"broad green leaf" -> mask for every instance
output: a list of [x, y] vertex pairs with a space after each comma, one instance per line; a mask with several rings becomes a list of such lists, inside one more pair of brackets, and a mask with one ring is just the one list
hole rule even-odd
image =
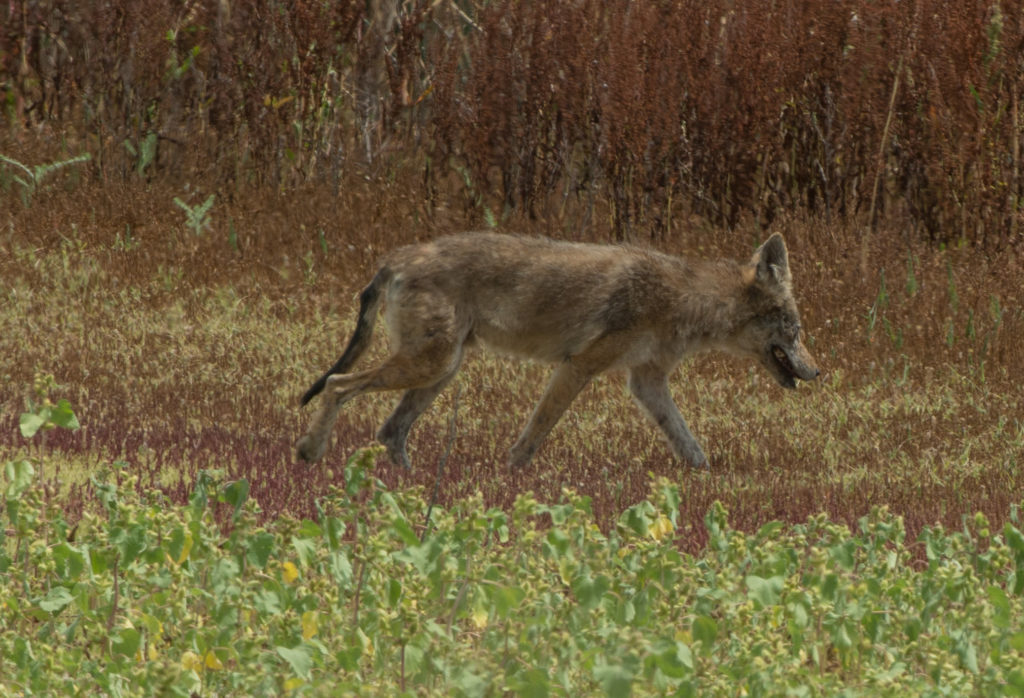
[[421, 542], [419, 538], [413, 530], [406, 518], [402, 517], [394, 517], [392, 520], [392, 529], [395, 535], [406, 545], [417, 545]]
[[47, 416], [43, 415], [49, 411], [44, 409], [44, 414], [34, 413], [23, 413], [20, 418], [20, 431], [23, 437], [27, 438], [31, 438], [42, 428], [47, 424]]
[[388, 602], [391, 607], [395, 607], [401, 598], [402, 590], [402, 585], [397, 579], [391, 578], [388, 582]]
[[322, 529], [315, 521], [308, 519], [303, 519], [295, 535], [300, 538], [313, 539], [318, 539], [322, 537], [323, 533]]
[[209, 580], [210, 587], [215, 594], [222, 595], [237, 590], [237, 582], [240, 571], [238, 563], [234, 557], [225, 557], [217, 561], [214, 565], [210, 573]]
[[292, 545], [303, 565], [309, 565], [311, 560], [315, 559], [317, 550], [317, 545], [315, 541], [309, 538], [292, 536]]
[[119, 564], [123, 567], [128, 567], [146, 547], [146, 528], [140, 525], [136, 525], [126, 530], [120, 527], [113, 527], [110, 532], [110, 541], [117, 549], [120, 554]]
[[192, 533], [183, 526], [178, 526], [171, 532], [168, 542], [168, 553], [174, 563], [180, 565], [184, 563], [188, 558], [193, 545]]
[[1010, 627], [1011, 617], [1011, 608], [1009, 599], [1003, 589], [997, 586], [993, 585], [988, 587], [987, 594], [994, 611], [993, 618], [993, 623], [995, 627], [1004, 629]]
[[595, 667], [594, 672], [594, 677], [606, 695], [612, 698], [626, 697], [630, 696], [634, 677], [632, 672], [624, 666], [616, 664], [602, 664]]
[[265, 531], [254, 533], [247, 541], [246, 559], [249, 564], [259, 569], [265, 569], [275, 546], [276, 540], [273, 534]]
[[856, 541], [850, 539], [841, 544], [835, 545], [829, 548], [830, 555], [844, 570], [852, 570], [855, 566], [854, 552], [856, 548]]
[[692, 625], [691, 633], [694, 640], [702, 643], [708, 649], [716, 642], [718, 634], [718, 623], [713, 619], [705, 615], [701, 615], [696, 617]]
[[52, 553], [55, 565], [55, 571], [64, 581], [73, 581], [79, 577], [85, 569], [85, 558], [83, 554], [66, 543], [61, 543], [53, 548]]
[[515, 586], [506, 586], [494, 584], [484, 584], [482, 587], [486, 596], [500, 618], [508, 618], [512, 612], [516, 609], [526, 596], [526, 592], [522, 588]]
[[591, 610], [597, 607], [604, 595], [610, 587], [610, 581], [605, 575], [599, 575], [593, 578], [588, 572], [575, 577], [572, 582], [572, 589], [580, 604], [586, 610]]
[[35, 474], [34, 468], [30, 462], [26, 460], [8, 461], [5, 467], [5, 473], [9, 483], [6, 491], [6, 495], [8, 499], [16, 498], [30, 486]]
[[620, 517], [618, 521], [618, 526], [623, 529], [633, 532], [638, 536], [645, 536], [647, 533], [656, 513], [653, 504], [647, 501], [643, 501], [628, 508]]
[[114, 653], [124, 655], [130, 657], [135, 655], [138, 651], [141, 644], [142, 635], [136, 628], [122, 628], [114, 637], [111, 648]]
[[837, 575], [833, 574], [827, 574], [823, 579], [820, 586], [821, 593], [824, 598], [830, 601], [834, 601], [839, 585], [839, 580]]
[[246, 478], [242, 478], [226, 485], [222, 490], [221, 495], [222, 501], [233, 506], [233, 516], [237, 517], [248, 496], [250, 488], [249, 482]]
[[116, 558], [118, 552], [111, 550], [98, 550], [93, 548], [88, 550], [88, 557], [91, 570], [94, 575], [104, 575], [112, 566], [112, 558]]
[[80, 425], [76, 416], [67, 399], [60, 399], [56, 406], [51, 409], [49, 419], [55, 425], [73, 430], [79, 429]]
[[436, 568], [439, 556], [443, 549], [436, 537], [430, 537], [422, 544], [409, 546], [394, 553], [393, 557], [397, 561], [413, 564], [421, 574], [430, 575]]
[[1024, 695], [1024, 669], [1020, 669], [1009, 672], [1007, 678], [1008, 684], [1013, 687], [1019, 690], [1021, 695]]
[[1012, 648], [1018, 652], [1024, 653], [1024, 630], [1020, 630], [1009, 637], [1009, 643]]
[[954, 645], [954, 651], [959, 658], [964, 668], [974, 674], [978, 674], [980, 670], [978, 662], [977, 649], [966, 631], [964, 631]]
[[836, 626], [832, 634], [832, 641], [835, 646], [841, 649], [847, 649], [851, 647], [853, 643], [846, 626], [846, 622], [839, 622]]
[[330, 571], [337, 585], [343, 589], [350, 587], [352, 583], [353, 571], [350, 563], [347, 557], [343, 551], [339, 550], [330, 554], [328, 559]]
[[746, 577], [745, 582], [748, 589], [748, 597], [762, 608], [772, 606], [778, 602], [780, 594], [784, 586], [785, 579], [780, 576], [775, 576], [766, 579], [755, 575], [750, 575]]
[[887, 670], [878, 675], [878, 679], [882, 681], [889, 681], [897, 678], [903, 674], [906, 670], [906, 664], [898, 661], [892, 664]]
[[277, 615], [283, 612], [283, 606], [280, 595], [276, 591], [267, 589], [257, 591], [253, 599], [253, 608], [259, 613], [265, 616], [272, 616]]
[[63, 586], [54, 586], [38, 604], [40, 609], [49, 613], [58, 612], [73, 601], [73, 597], [69, 590]]
[[296, 676], [305, 680], [309, 680], [311, 674], [312, 660], [310, 649], [304, 645], [300, 645], [294, 648], [290, 648], [278, 645], [275, 649], [278, 655], [282, 657], [288, 664]]
[[693, 656], [689, 646], [682, 642], [675, 640], [662, 640], [652, 648], [657, 666], [667, 676], [677, 679], [684, 678], [692, 673], [694, 666]]
[[326, 517], [325, 530], [328, 545], [331, 550], [335, 550], [339, 547], [341, 538], [343, 537], [346, 529], [346, 525], [340, 518], [334, 517]]
[[472, 667], [458, 666], [453, 670], [451, 683], [455, 690], [456, 695], [472, 698], [482, 698], [488, 695], [490, 684], [486, 677]]
[[768, 522], [762, 526], [755, 535], [756, 540], [761, 541], [770, 540], [774, 540], [779, 532], [784, 526], [784, 522], [778, 520], [774, 520]]
[[23, 670], [28, 668], [30, 663], [34, 662], [35, 657], [32, 645], [30, 641], [19, 635], [15, 637], [13, 642], [14, 650], [11, 658], [16, 666]]
[[1015, 552], [1017, 556], [1024, 556], [1024, 536], [1018, 528], [1011, 523], [1007, 522], [1004, 527], [1004, 538], [1011, 549]]
[[798, 601], [787, 604], [787, 607], [790, 613], [790, 616], [795, 627], [799, 629], [803, 629], [807, 627], [809, 622], [809, 618], [808, 609], [803, 602]]
[[516, 673], [509, 677], [509, 687], [515, 695], [527, 698], [547, 698], [550, 694], [550, 679], [546, 672], [536, 668], [532, 668]]

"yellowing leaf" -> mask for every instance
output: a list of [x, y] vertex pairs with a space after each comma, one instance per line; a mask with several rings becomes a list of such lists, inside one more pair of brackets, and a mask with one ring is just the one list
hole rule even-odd
[[574, 571], [575, 571], [568, 561], [564, 560], [564, 559], [559, 562], [559, 576], [562, 582], [566, 586], [570, 586]]
[[363, 652], [367, 657], [372, 658], [374, 655], [375, 650], [372, 639], [365, 634], [361, 628], [357, 628], [357, 635], [362, 646]]
[[184, 536], [182, 549], [176, 561], [178, 565], [181, 565], [189, 556], [193, 543], [192, 533], [188, 532]]
[[155, 661], [159, 658], [159, 654], [154, 644], [149, 642], [147, 649], [147, 656], [149, 661]]
[[290, 584], [296, 580], [299, 575], [297, 567], [290, 560], [282, 564], [282, 576], [285, 582]]
[[289, 679], [284, 682], [284, 687], [286, 691], [293, 691], [302, 686], [305, 682], [302, 678], [294, 677]]
[[663, 514], [659, 514], [658, 518], [653, 522], [648, 531], [649, 534], [654, 540], [659, 541], [673, 532], [674, 527], [670, 519]]
[[182, 654], [181, 663], [183, 669], [199, 671], [202, 669], [202, 662], [198, 654], [191, 651], [187, 651]]
[[471, 614], [471, 619], [475, 627], [479, 629], [482, 629], [486, 627], [488, 622], [488, 613], [482, 606], [478, 606]]
[[307, 610], [302, 614], [301, 621], [302, 633], [303, 639], [308, 640], [316, 635], [318, 631], [318, 616], [316, 611], [312, 610]]
[[220, 660], [212, 650], [209, 650], [205, 656], [205, 666], [212, 670], [222, 670], [224, 667]]

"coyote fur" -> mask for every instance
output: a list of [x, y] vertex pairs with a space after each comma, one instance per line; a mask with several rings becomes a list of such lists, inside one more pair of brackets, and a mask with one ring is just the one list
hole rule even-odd
[[[409, 467], [406, 442], [410, 428], [455, 375], [469, 346], [480, 344], [517, 357], [556, 364], [550, 383], [510, 453], [510, 467], [526, 466], [568, 406], [594, 376], [610, 369], [626, 369], [631, 396], [663, 433], [676, 457], [696, 467], [708, 467], [706, 456], [671, 398], [668, 377], [683, 357], [703, 350], [722, 350], [755, 359], [785, 388], [816, 378], [820, 372], [801, 340], [800, 318], [794, 298], [786, 244], [777, 232], [758, 248], [749, 263], [693, 261], [634, 246], [583, 244], [489, 233], [469, 233], [400, 248], [390, 254], [361, 294], [357, 327], [340, 359], [301, 397], [303, 406], [322, 391], [324, 396], [308, 430], [297, 444], [298, 456], [309, 463], [321, 459], [342, 405], [365, 392], [404, 390], [398, 406], [376, 434], [394, 463]], [[377, 367], [350, 372], [367, 347], [382, 303], [394, 353]]]

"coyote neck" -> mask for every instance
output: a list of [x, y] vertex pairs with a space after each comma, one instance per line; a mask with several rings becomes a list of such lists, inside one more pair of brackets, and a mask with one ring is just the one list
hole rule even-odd
[[750, 319], [749, 304], [746, 298], [749, 287], [745, 281], [743, 271], [737, 264], [719, 263], [691, 269], [690, 282], [675, 298], [674, 326], [682, 355], [709, 350], [729, 350], [733, 338]]

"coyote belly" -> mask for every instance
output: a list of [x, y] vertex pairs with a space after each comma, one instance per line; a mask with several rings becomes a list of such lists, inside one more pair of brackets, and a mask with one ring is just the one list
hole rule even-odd
[[[783, 387], [794, 388], [797, 380], [812, 380], [820, 373], [803, 343], [785, 242], [776, 233], [757, 250], [749, 263], [692, 261], [637, 247], [571, 243], [487, 233], [447, 236], [432, 242], [400, 248], [388, 256], [362, 294], [356, 329], [340, 359], [303, 395], [302, 404], [325, 392], [306, 434], [298, 442], [298, 457], [311, 462], [321, 458], [343, 404], [364, 392], [403, 390], [398, 406], [376, 435], [394, 463], [409, 467], [406, 442], [410, 427], [458, 372], [466, 347], [478, 343], [501, 353], [556, 365], [548, 387], [512, 449], [509, 461], [512, 468], [526, 465], [570, 403], [595, 375], [612, 368], [627, 369], [630, 394], [664, 435], [675, 456], [696, 467], [707, 467], [707, 458], [669, 395], [668, 376], [683, 357], [702, 350], [722, 350], [756, 359]], [[350, 370], [369, 344], [382, 303], [394, 351], [380, 366], [360, 371]]]

